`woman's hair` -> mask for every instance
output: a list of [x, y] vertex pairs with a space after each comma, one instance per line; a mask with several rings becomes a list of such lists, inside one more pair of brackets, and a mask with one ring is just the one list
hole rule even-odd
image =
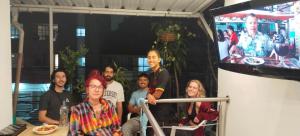
[[217, 31], [218, 41], [222, 41], [221, 42], [225, 41], [225, 39], [224, 34], [222, 30], [218, 29]]
[[67, 79], [65, 85], [64, 86], [65, 88], [68, 84], [68, 78], [65, 70], [61, 68], [57, 68], [59, 69], [55, 69], [52, 73], [50, 77], [50, 81], [51, 79], [50, 84], [50, 90], [54, 90], [55, 88], [55, 77], [57, 72], [63, 72], [65, 74], [66, 78]]
[[190, 80], [187, 84], [186, 89], [186, 91], [191, 82], [193, 82], [197, 84], [199, 89], [198, 88], [199, 95], [198, 93], [199, 96], [197, 97], [206, 97], [206, 92], [202, 83], [198, 80], [197, 80], [193, 79], [195, 80]]
[[233, 26], [229, 25], [228, 27], [227, 25], [227, 29], [228, 29], [234, 32], [234, 30]]
[[91, 80], [95, 79], [99, 81], [99, 83], [100, 81], [104, 89], [106, 89], [107, 85], [106, 81], [98, 70], [95, 69], [93, 70], [89, 73], [88, 77], [85, 82], [85, 87], [87, 88], [89, 85], [91, 81]]
[[149, 54], [149, 52], [155, 52], [157, 54], [158, 58], [162, 58], [161, 57], [159, 50], [155, 49], [150, 49], [147, 54]]

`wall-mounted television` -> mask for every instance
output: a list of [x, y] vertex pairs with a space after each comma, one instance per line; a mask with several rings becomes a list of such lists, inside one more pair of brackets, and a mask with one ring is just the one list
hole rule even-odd
[[229, 6], [217, 8], [210, 10], [211, 16], [212, 14], [214, 33], [214, 40], [215, 46], [219, 55], [219, 68], [241, 73], [263, 76], [296, 80], [300, 80], [300, 0], [261, 0], [260, 2], [254, 1], [250, 1]]

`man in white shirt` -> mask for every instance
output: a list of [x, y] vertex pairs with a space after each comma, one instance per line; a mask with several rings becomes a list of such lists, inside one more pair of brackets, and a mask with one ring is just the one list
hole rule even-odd
[[125, 99], [124, 98], [124, 93], [123, 86], [118, 82], [114, 80], [113, 79], [115, 73], [114, 73], [115, 71], [113, 66], [107, 65], [104, 70], [103, 75], [107, 83], [107, 88], [105, 89], [103, 98], [107, 99], [105, 100], [110, 100], [114, 105], [116, 108], [117, 113], [120, 120], [122, 120], [122, 115], [123, 111], [122, 104], [123, 103]]

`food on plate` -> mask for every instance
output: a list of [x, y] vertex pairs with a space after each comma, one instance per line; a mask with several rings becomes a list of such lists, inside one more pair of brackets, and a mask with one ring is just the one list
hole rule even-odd
[[56, 126], [52, 125], [46, 125], [44, 126], [43, 126], [37, 129], [37, 131], [47, 131], [51, 130], [56, 129]]
[[245, 62], [251, 65], [259, 65], [264, 63], [264, 60], [262, 58], [252, 57], [247, 57], [244, 59], [244, 63]]
[[254, 58], [249, 58], [246, 60], [250, 63], [260, 63], [260, 61]]
[[33, 132], [35, 132], [37, 134], [43, 135], [52, 133], [53, 132], [59, 127], [55, 125], [44, 125], [42, 126], [38, 126], [33, 128]]

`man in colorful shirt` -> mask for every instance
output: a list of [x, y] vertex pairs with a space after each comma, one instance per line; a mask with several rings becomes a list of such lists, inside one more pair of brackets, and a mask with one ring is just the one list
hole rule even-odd
[[245, 21], [246, 27], [246, 32], [241, 33], [237, 47], [238, 53], [239, 53], [245, 56], [260, 57], [265, 57], [269, 55], [273, 48], [273, 46], [272, 42], [268, 36], [258, 31], [258, 23], [256, 15], [251, 13], [246, 18], [246, 23]]

